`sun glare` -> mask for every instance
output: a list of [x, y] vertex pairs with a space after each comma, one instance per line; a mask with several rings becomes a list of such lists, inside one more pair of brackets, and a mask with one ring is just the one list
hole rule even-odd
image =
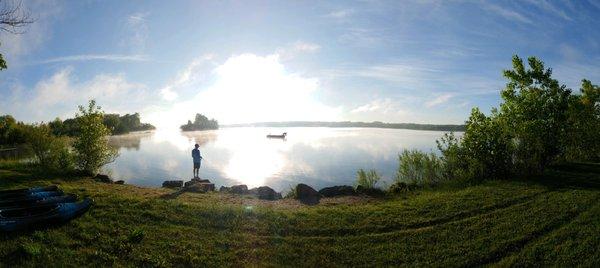
[[204, 88], [199, 84], [198, 93], [187, 100], [181, 100], [173, 104], [170, 109], [156, 111], [148, 116], [148, 120], [160, 128], [174, 128], [184, 123], [184, 118], [192, 119], [195, 113], [201, 113], [216, 118], [222, 123], [245, 123], [263, 121], [325, 120], [335, 120], [340, 112], [338, 108], [333, 108], [320, 103], [315, 96], [319, 87], [318, 79], [304, 77], [300, 75], [287, 72], [277, 54], [262, 57], [252, 54], [244, 54], [231, 57], [212, 71], [213, 83]]

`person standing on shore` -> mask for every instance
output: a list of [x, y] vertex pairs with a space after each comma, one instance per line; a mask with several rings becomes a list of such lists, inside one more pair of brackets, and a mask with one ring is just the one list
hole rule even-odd
[[201, 156], [198, 144], [195, 144], [195, 149], [192, 150], [193, 166], [193, 170], [194, 178], [199, 178], [199, 169], [201, 165], [202, 156]]

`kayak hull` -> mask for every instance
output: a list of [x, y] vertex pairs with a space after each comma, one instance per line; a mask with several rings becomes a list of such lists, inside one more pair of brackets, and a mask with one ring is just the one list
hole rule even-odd
[[92, 206], [93, 202], [90, 198], [86, 198], [82, 201], [77, 203], [75, 202], [52, 204], [26, 208], [15, 208], [0, 210], [0, 231], [9, 232], [29, 229], [30, 227], [46, 226], [49, 224], [63, 223], [71, 220], [83, 214]]

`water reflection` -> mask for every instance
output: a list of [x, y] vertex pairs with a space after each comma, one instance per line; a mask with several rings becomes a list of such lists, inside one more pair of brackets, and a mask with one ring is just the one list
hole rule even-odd
[[[429, 151], [435, 147], [435, 140], [441, 136], [443, 132], [385, 129], [335, 128], [226, 128], [221, 130], [196, 132], [162, 131], [131, 134], [111, 137], [110, 144], [119, 148], [120, 156], [115, 162], [108, 165], [104, 170], [117, 179], [122, 179], [134, 184], [152, 186], [158, 186], [166, 179], [189, 179], [192, 174], [191, 148], [197, 142], [204, 158], [199, 176], [210, 179], [218, 185], [229, 185], [243, 183], [251, 187], [267, 185], [279, 190], [285, 190], [299, 182], [307, 183], [318, 188], [339, 184], [354, 184], [356, 170], [361, 168], [378, 170], [389, 181], [393, 178], [397, 163], [397, 154], [403, 149], [418, 149]], [[267, 139], [265, 134], [288, 132], [287, 139]]]

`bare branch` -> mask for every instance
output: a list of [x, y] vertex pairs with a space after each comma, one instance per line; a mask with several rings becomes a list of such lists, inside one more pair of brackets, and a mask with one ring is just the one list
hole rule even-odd
[[20, 34], [24, 33], [24, 27], [34, 22], [36, 20], [32, 18], [30, 13], [23, 8], [21, 1], [14, 1], [10, 0], [8, 1], [0, 0], [0, 30], [3, 31], [15, 34]]

